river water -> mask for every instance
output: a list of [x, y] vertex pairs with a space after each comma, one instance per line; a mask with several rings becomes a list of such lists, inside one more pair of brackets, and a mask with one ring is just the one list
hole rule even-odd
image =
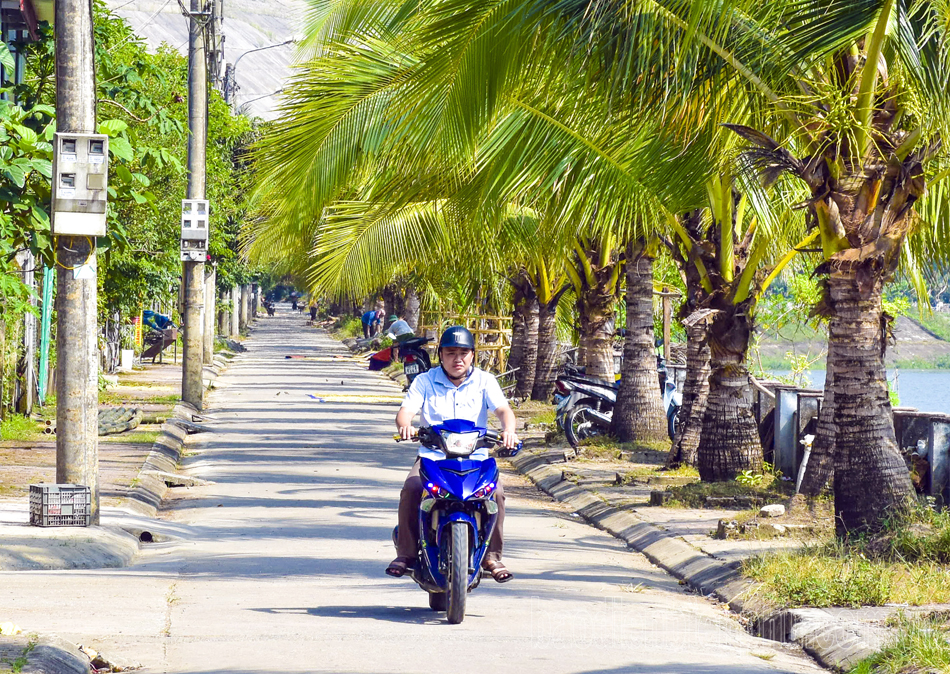
[[[923, 412], [937, 412], [950, 414], [950, 370], [913, 370], [888, 370], [888, 377], [894, 390], [898, 393], [901, 406], [913, 407]], [[825, 370], [811, 370], [804, 373], [811, 382], [806, 384], [807, 388], [823, 389], [825, 380]], [[789, 371], [774, 371], [775, 375], [789, 375]]]

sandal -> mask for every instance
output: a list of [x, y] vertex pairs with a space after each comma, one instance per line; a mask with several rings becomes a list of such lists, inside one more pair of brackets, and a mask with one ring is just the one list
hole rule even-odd
[[402, 557], [398, 557], [392, 561], [385, 571], [386, 574], [393, 577], [399, 578], [404, 576], [412, 566], [413, 560], [409, 558]]
[[508, 570], [502, 562], [493, 560], [491, 561], [486, 561], [482, 567], [489, 571], [494, 580], [499, 583], [504, 583], [514, 578], [512, 573]]

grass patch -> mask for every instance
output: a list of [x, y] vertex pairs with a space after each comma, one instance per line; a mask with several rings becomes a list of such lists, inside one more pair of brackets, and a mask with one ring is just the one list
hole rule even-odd
[[30, 441], [39, 439], [42, 435], [40, 427], [37, 423], [27, 416], [16, 414], [12, 414], [0, 423], [0, 440]]
[[109, 435], [100, 437], [100, 442], [134, 443], [141, 444], [153, 444], [162, 433], [158, 431], [139, 431], [135, 430], [122, 433]]
[[683, 464], [676, 468], [672, 469], [668, 469], [663, 465], [655, 465], [639, 464], [631, 470], [623, 472], [621, 476], [624, 485], [639, 481], [643, 482], [648, 480], [652, 477], [694, 478], [699, 479], [699, 473], [697, 468]]
[[915, 672], [950, 672], [950, 640], [948, 636], [950, 625], [946, 616], [932, 616], [921, 618], [908, 618], [901, 615], [898, 622], [898, 631], [896, 637], [883, 650], [858, 664], [849, 674], [905, 674]]
[[761, 591], [768, 600], [783, 606], [854, 606], [899, 603], [913, 605], [950, 602], [950, 512], [938, 512], [922, 507], [904, 517], [887, 522], [882, 533], [873, 537], [857, 537], [801, 550], [750, 559], [743, 564], [743, 574], [764, 584]]
[[131, 403], [166, 404], [174, 404], [180, 402], [181, 399], [179, 394], [171, 394], [152, 396], [146, 392], [136, 391], [111, 390], [99, 393], [99, 403], [106, 405], [126, 405]]
[[794, 489], [794, 483], [782, 481], [774, 475], [766, 473], [760, 476], [757, 484], [746, 484], [736, 481], [706, 483], [700, 482], [666, 488], [674, 494], [666, 505], [670, 507], [705, 508], [707, 498], [734, 498], [750, 500], [753, 505], [784, 500], [791, 496]]
[[937, 370], [950, 369], [950, 355], [944, 354], [942, 355], [937, 355], [931, 358], [926, 358], [916, 357], [908, 359], [896, 359], [891, 367], [901, 369], [928, 370]]
[[623, 459], [623, 452], [637, 452], [652, 451], [664, 453], [668, 453], [672, 447], [670, 441], [649, 442], [645, 441], [626, 443], [622, 443], [604, 435], [587, 439], [581, 442], [577, 449], [579, 456], [591, 459]]
[[935, 336], [945, 341], [950, 341], [950, 317], [936, 313], [932, 313], [929, 315], [918, 315], [910, 319], [918, 324]]
[[552, 426], [556, 423], [556, 413], [553, 408], [546, 411], [540, 412], [529, 417], [527, 415], [523, 415], [529, 423], [536, 424], [544, 424]]

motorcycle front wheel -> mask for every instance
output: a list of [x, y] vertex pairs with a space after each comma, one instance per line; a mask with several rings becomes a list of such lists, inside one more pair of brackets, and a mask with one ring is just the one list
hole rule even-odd
[[469, 546], [468, 542], [469, 532], [468, 526], [465, 522], [455, 521], [450, 524], [448, 578], [448, 590], [446, 600], [447, 619], [450, 624], [460, 624], [464, 619], [467, 594], [468, 578]]
[[572, 447], [576, 449], [583, 440], [593, 437], [601, 436], [605, 434], [605, 430], [599, 427], [596, 420], [593, 420], [589, 413], [593, 409], [587, 405], [579, 405], [568, 415], [564, 429], [567, 438]]

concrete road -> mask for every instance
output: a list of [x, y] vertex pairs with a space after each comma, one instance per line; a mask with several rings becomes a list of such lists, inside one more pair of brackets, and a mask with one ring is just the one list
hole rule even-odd
[[382, 572], [395, 553], [390, 540], [399, 490], [415, 450], [391, 440], [399, 387], [353, 361], [341, 345], [305, 326], [302, 316], [285, 314], [258, 321], [248, 347], [222, 378], [209, 400], [213, 434], [193, 436], [184, 463], [188, 473], [215, 482], [208, 486], [175, 490], [166, 521], [154, 529], [171, 539], [150, 545], [129, 569], [80, 572], [26, 572], [0, 575], [0, 619], [90, 645], [127, 663], [141, 663], [148, 672], [191, 673], [359, 672], [377, 674], [430, 671], [472, 672], [542, 672], [546, 674], [819, 672], [819, 668], [793, 650], [749, 636], [728, 613], [709, 601], [683, 592], [677, 582], [611, 537], [582, 524], [514, 475], [509, 475], [506, 560], [517, 579], [502, 586], [487, 579], [469, 598], [466, 620], [455, 627], [427, 608], [427, 596], [410, 581], [391, 579]]

